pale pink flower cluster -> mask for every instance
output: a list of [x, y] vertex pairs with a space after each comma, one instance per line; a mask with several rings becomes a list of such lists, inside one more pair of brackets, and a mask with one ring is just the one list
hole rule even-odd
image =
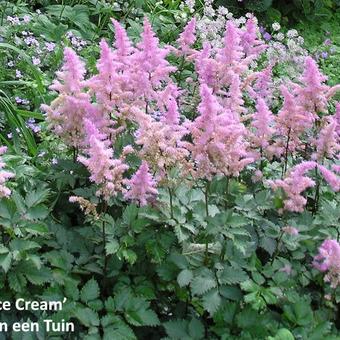
[[188, 148], [191, 152], [192, 159], [196, 164], [198, 177], [210, 178], [216, 174], [223, 174], [226, 176], [238, 176], [247, 164], [253, 162], [253, 158], [249, 156], [247, 149], [247, 144], [245, 140], [246, 130], [243, 124], [234, 116], [230, 110], [225, 110], [217, 101], [211, 90], [207, 85], [203, 84], [200, 90], [201, 102], [198, 108], [200, 115], [192, 122], [187, 124], [193, 140], [192, 144], [188, 144]]
[[132, 177], [131, 179], [126, 181], [126, 186], [127, 184], [129, 190], [125, 193], [124, 198], [128, 199], [138, 203], [142, 206], [146, 206], [148, 202], [153, 202], [158, 194], [156, 187], [156, 183], [149, 171], [149, 168], [147, 162], [143, 161], [142, 164], [137, 171]]
[[[14, 177], [14, 174], [8, 171], [2, 169], [4, 168], [6, 164], [4, 162], [1, 157], [0, 158], [0, 198], [8, 197], [11, 195], [11, 191], [6, 185], [7, 180]], [[5, 146], [1, 146], [0, 149], [0, 156], [3, 155], [7, 150], [7, 147]]]
[[268, 180], [267, 182], [273, 190], [282, 189], [286, 197], [284, 201], [284, 208], [289, 211], [296, 212], [302, 212], [306, 204], [307, 200], [302, 194], [307, 189], [315, 186], [315, 181], [306, 175], [306, 173], [314, 169], [318, 169], [325, 180], [335, 192], [340, 191], [340, 178], [336, 174], [329, 170], [324, 166], [313, 161], [305, 161], [290, 169], [289, 173], [284, 180]]
[[319, 248], [319, 253], [314, 257], [313, 266], [317, 269], [322, 272], [326, 272], [324, 279], [325, 282], [330, 282], [331, 287], [335, 289], [340, 285], [340, 245], [338, 241], [334, 240], [330, 240], [328, 239], [323, 242]]
[[[264, 177], [263, 161], [265, 157], [270, 161], [274, 158], [285, 163], [285, 171], [290, 156], [295, 152], [303, 152], [307, 143], [314, 149], [304, 158], [316, 160], [298, 164], [290, 170], [284, 179], [269, 181], [273, 189], [282, 188], [285, 194], [285, 210], [301, 212], [307, 202], [302, 193], [316, 183], [305, 174], [316, 167], [334, 191], [339, 189], [339, 179], [332, 171], [322, 165], [333, 161], [339, 154], [339, 114], [319, 119], [318, 112], [327, 113], [328, 98], [336, 90], [325, 85], [325, 79], [312, 59], [306, 58], [305, 69], [299, 84], [288, 83], [280, 88], [284, 100], [281, 109], [273, 105], [272, 64], [258, 63], [267, 46], [260, 37], [255, 18], [250, 16], [243, 27], [235, 20], [227, 20], [223, 43], [217, 47], [203, 41], [202, 48], [195, 48], [196, 19], [192, 19], [177, 40], [176, 46], [161, 46], [149, 22], [145, 18], [140, 42], [136, 44], [131, 43], [124, 28], [114, 19], [115, 39], [112, 47], [104, 39], [100, 43], [100, 56], [97, 62], [97, 73], [86, 78], [85, 63], [69, 48], [65, 49], [64, 64], [51, 88], [58, 93], [58, 97], [48, 106], [43, 106], [50, 126], [66, 143], [79, 151], [79, 161], [85, 165], [90, 173], [90, 178], [98, 187], [97, 193], [106, 200], [121, 193], [127, 198], [144, 205], [156, 196], [156, 187], [164, 184], [168, 172], [174, 168], [178, 169], [180, 178], [211, 179], [214, 175], [237, 176], [250, 164], [261, 160], [260, 170], [255, 168], [253, 180], [257, 181]], [[128, 156], [131, 152], [143, 163], [131, 179], [127, 179], [129, 167]], [[186, 65], [197, 71], [190, 81], [184, 82], [181, 72]], [[167, 59], [170, 53], [179, 59], [180, 66], [178, 70]], [[318, 138], [314, 138], [312, 132], [320, 126]], [[130, 138], [128, 147], [121, 143], [126, 137]], [[147, 183], [142, 186], [143, 178]]]
[[123, 190], [122, 183], [123, 185], [123, 177], [124, 173], [129, 167], [124, 162], [124, 156], [119, 159], [114, 159], [113, 150], [110, 146], [109, 140], [105, 139], [105, 135], [102, 135], [96, 128], [91, 121], [85, 119], [85, 128], [88, 145], [85, 151], [88, 156], [79, 156], [77, 159], [87, 167], [91, 175], [89, 179], [100, 186], [96, 194], [103, 197], [106, 200], [116, 195]]
[[302, 212], [307, 201], [306, 198], [301, 195], [306, 189], [315, 186], [315, 181], [305, 175], [305, 173], [315, 168], [317, 163], [310, 161], [308, 162], [304, 162], [298, 165], [291, 169], [289, 175], [283, 180], [269, 180], [268, 183], [272, 188], [273, 190], [277, 190], [279, 188], [283, 188], [284, 192], [287, 197], [284, 202], [284, 209], [295, 212]]

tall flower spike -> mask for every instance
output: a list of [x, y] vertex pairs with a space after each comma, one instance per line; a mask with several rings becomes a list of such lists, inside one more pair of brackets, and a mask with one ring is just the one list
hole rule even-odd
[[251, 56], [258, 57], [260, 53], [264, 51], [266, 49], [266, 45], [262, 41], [257, 38], [257, 26], [253, 17], [252, 17], [247, 20], [247, 21], [245, 25], [245, 30], [241, 37], [241, 44], [243, 47], [246, 56]]
[[70, 48], [66, 47], [64, 50], [64, 62], [63, 66], [61, 70], [56, 72], [58, 80], [54, 81], [50, 88], [61, 93], [65, 93], [70, 94], [79, 92], [83, 88], [83, 84], [84, 76], [86, 72], [85, 68], [85, 64], [81, 61], [77, 54]]
[[336, 131], [337, 123], [335, 119], [331, 116], [327, 116], [322, 120], [325, 125], [324, 126], [319, 133], [318, 137], [316, 141], [316, 154], [312, 156], [314, 156], [314, 158], [321, 162], [325, 156], [326, 157], [331, 158], [340, 151], [339, 138]]
[[337, 288], [340, 284], [340, 244], [335, 240], [325, 240], [319, 248], [319, 253], [314, 257], [313, 266], [317, 269], [322, 272], [327, 272], [324, 278], [324, 282], [330, 282], [332, 288]]
[[186, 54], [190, 52], [190, 46], [193, 45], [196, 39], [195, 33], [196, 25], [196, 19], [192, 18], [188, 24], [185, 27], [183, 31], [180, 35], [177, 41], [179, 45], [182, 52], [182, 53]]
[[128, 190], [124, 195], [125, 198], [131, 200], [140, 204], [140, 206], [144, 206], [153, 201], [158, 194], [156, 187], [156, 183], [152, 176], [149, 172], [149, 168], [147, 162], [143, 161], [140, 167], [130, 180], [127, 180], [126, 183]]
[[287, 197], [284, 201], [284, 208], [289, 211], [296, 212], [302, 212], [307, 201], [302, 195], [302, 194], [306, 189], [315, 185], [315, 182], [310, 178], [304, 175], [305, 173], [313, 169], [317, 166], [316, 162], [310, 161], [306, 161], [299, 164], [291, 169], [289, 175], [283, 180], [272, 180], [266, 181], [271, 187], [274, 190], [281, 188], [283, 189]]
[[304, 86], [297, 91], [300, 104], [304, 107], [304, 109], [314, 114], [315, 116], [319, 112], [327, 112], [327, 95], [329, 87], [324, 84], [324, 81], [328, 78], [322, 74], [321, 74], [315, 61], [310, 57], [306, 57], [305, 62], [305, 67], [303, 75], [301, 80]]
[[119, 22], [114, 19], [111, 19], [114, 26], [115, 32], [115, 42], [114, 44], [116, 51], [115, 50], [117, 60], [123, 62], [125, 57], [131, 54], [134, 50], [129, 39], [127, 34], [125, 30], [119, 23]]
[[270, 139], [274, 132], [274, 129], [270, 126], [272, 126], [274, 120], [274, 116], [268, 108], [264, 100], [259, 97], [257, 101], [256, 111], [253, 115], [253, 119], [251, 124], [255, 129], [253, 141], [255, 147], [259, 147], [264, 151], [268, 147]]
[[276, 150], [277, 157], [283, 153], [287, 143], [288, 148], [289, 152], [292, 152], [300, 147], [302, 143], [300, 139], [301, 135], [309, 128], [311, 127], [314, 120], [313, 115], [300, 106], [297, 99], [286, 87], [282, 85], [280, 89], [282, 94], [284, 98], [284, 102], [281, 109], [276, 117], [276, 131], [279, 136], [277, 139], [276, 146], [277, 152]]
[[109, 141], [103, 140], [103, 136], [88, 119], [85, 123], [87, 135], [87, 140], [89, 141], [89, 145], [86, 151], [87, 157], [83, 156], [79, 156], [77, 159], [87, 167], [91, 175], [90, 180], [100, 186], [96, 193], [99, 197], [101, 194], [106, 201], [111, 197], [115, 196], [119, 192], [123, 191], [122, 182], [123, 184], [123, 174], [129, 167], [120, 159], [114, 159], [112, 154], [113, 152], [112, 148], [109, 148]]
[[[3, 170], [3, 169], [5, 166], [6, 165], [0, 157], [0, 198], [9, 197], [11, 193], [11, 191], [6, 185], [7, 180], [14, 177], [14, 174], [8, 171]], [[0, 149], [0, 156], [4, 154], [7, 150], [7, 147], [5, 146], [1, 146]]]
[[64, 56], [64, 64], [61, 69], [57, 74], [58, 79], [54, 81], [50, 88], [59, 92], [58, 96], [49, 106], [44, 104], [40, 108], [47, 113], [47, 121], [56, 134], [63, 138], [66, 143], [73, 147], [77, 147], [81, 146], [84, 133], [82, 124], [83, 118], [93, 111], [93, 107], [90, 101], [90, 94], [83, 92], [86, 84], [84, 80], [85, 70], [84, 64], [72, 49], [65, 47]]

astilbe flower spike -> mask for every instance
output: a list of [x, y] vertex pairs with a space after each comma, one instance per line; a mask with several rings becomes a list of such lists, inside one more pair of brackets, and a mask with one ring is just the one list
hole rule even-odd
[[298, 98], [299, 102], [302, 107], [309, 112], [313, 113], [316, 118], [318, 112], [327, 112], [327, 98], [326, 98], [329, 87], [323, 83], [327, 78], [320, 72], [316, 63], [312, 57], [306, 57], [305, 62], [305, 67], [303, 75], [301, 79], [303, 86], [297, 90]]
[[160, 48], [158, 38], [156, 37], [148, 20], [145, 17], [144, 22], [142, 36], [142, 40], [137, 45], [137, 50], [131, 58], [131, 70], [130, 79], [134, 82], [137, 93], [143, 94], [148, 98], [154, 96], [154, 87], [158, 87], [162, 80], [169, 80], [169, 74], [177, 69], [170, 65], [166, 58], [169, 53], [169, 48]]
[[113, 159], [113, 150], [109, 147], [110, 142], [106, 139], [103, 140], [103, 136], [96, 128], [90, 120], [85, 120], [84, 124], [87, 132], [87, 140], [90, 142], [85, 152], [87, 156], [79, 156], [78, 160], [87, 167], [91, 175], [90, 180], [100, 186], [96, 194], [99, 196], [103, 196], [105, 201], [123, 191], [123, 176], [125, 171], [129, 168], [127, 164], [125, 164], [123, 159]]
[[[8, 171], [2, 169], [4, 168], [6, 164], [3, 161], [1, 157], [0, 158], [0, 198], [8, 197], [11, 195], [11, 191], [6, 185], [7, 180], [14, 177], [14, 174]], [[4, 154], [7, 150], [7, 147], [5, 146], [1, 146], [0, 149], [0, 156]]]
[[181, 52], [184, 54], [190, 54], [192, 51], [190, 47], [195, 43], [196, 38], [195, 33], [196, 23], [196, 19], [194, 18], [193, 17], [185, 27], [183, 31], [180, 35], [177, 41], [180, 47]]
[[257, 26], [254, 20], [254, 17], [250, 17], [247, 21], [245, 25], [245, 30], [243, 34], [241, 36], [241, 44], [245, 53], [246, 56], [252, 56], [256, 58], [266, 49], [266, 45], [264, 44], [262, 40], [258, 39], [257, 34]]
[[306, 130], [312, 126], [314, 119], [311, 113], [307, 112], [303, 107], [299, 105], [297, 99], [283, 84], [280, 89], [284, 99], [283, 105], [276, 118], [276, 133], [278, 137], [272, 151], [277, 156], [282, 155], [287, 147], [289, 152], [293, 152], [301, 147], [302, 143], [300, 138]]
[[228, 110], [224, 110], [218, 102], [212, 91], [208, 86], [203, 84], [200, 89], [201, 98], [201, 102], [198, 108], [200, 115], [196, 118], [194, 122], [187, 124], [192, 136], [193, 143], [188, 145], [188, 149], [192, 152], [192, 157], [197, 166], [197, 172], [196, 176], [210, 179], [213, 174], [223, 174], [227, 176], [238, 176], [239, 172], [248, 164], [254, 161], [253, 157], [249, 157], [248, 146], [245, 140], [246, 129], [242, 123]]
[[131, 55], [134, 51], [134, 49], [132, 46], [127, 34], [125, 30], [119, 23], [119, 22], [112, 18], [112, 22], [114, 26], [115, 34], [115, 44], [114, 42], [115, 50], [115, 60], [124, 64], [127, 56]]
[[334, 240], [325, 240], [319, 248], [319, 253], [314, 257], [313, 266], [317, 269], [322, 272], [327, 272], [324, 278], [324, 282], [330, 282], [331, 287], [335, 289], [340, 285], [340, 245], [338, 241]]
[[68, 145], [75, 147], [79, 147], [82, 143], [82, 139], [84, 132], [82, 122], [85, 117], [93, 112], [94, 108], [91, 104], [89, 94], [82, 91], [85, 86], [84, 78], [85, 72], [85, 65], [71, 48], [65, 48], [64, 53], [64, 64], [61, 70], [57, 72], [58, 79], [54, 81], [50, 88], [58, 92], [58, 97], [49, 105], [41, 105], [41, 109], [47, 113], [47, 120], [51, 129], [58, 135], [63, 138]]
[[289, 173], [284, 180], [268, 180], [267, 182], [273, 190], [277, 190], [278, 188], [282, 188], [287, 198], [284, 201], [284, 208], [289, 211], [296, 212], [302, 212], [307, 201], [301, 194], [308, 188], [315, 186], [315, 181], [305, 175], [305, 173], [313, 169], [317, 166], [317, 163], [312, 161], [306, 161], [297, 165], [291, 169]]
[[260, 148], [263, 151], [265, 151], [269, 145], [269, 142], [275, 130], [272, 126], [274, 121], [274, 117], [263, 99], [260, 96], [257, 101], [256, 107], [256, 111], [253, 115], [251, 124], [255, 131], [252, 135], [252, 140], [253, 144], [256, 148]]
[[337, 125], [336, 119], [331, 116], [325, 116], [322, 121], [324, 123], [324, 127], [320, 131], [317, 138], [315, 143], [316, 145], [316, 153], [312, 156], [316, 159], [321, 162], [325, 158], [333, 158], [340, 150], [339, 137], [336, 131]]
[[144, 160], [139, 168], [130, 180], [126, 180], [125, 183], [128, 188], [127, 192], [124, 195], [125, 198], [134, 202], [139, 203], [140, 206], [145, 206], [150, 202], [154, 201], [158, 193], [156, 186], [156, 183], [149, 171], [148, 163]]

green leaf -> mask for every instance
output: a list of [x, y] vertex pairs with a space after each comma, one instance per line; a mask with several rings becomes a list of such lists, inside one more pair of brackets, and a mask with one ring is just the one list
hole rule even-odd
[[221, 304], [222, 300], [220, 295], [218, 289], [215, 289], [211, 290], [203, 296], [203, 307], [208, 311], [210, 315], [212, 315], [217, 311]]
[[188, 339], [187, 326], [187, 322], [184, 320], [174, 320], [163, 323], [164, 327], [168, 336], [172, 339], [177, 340]]
[[191, 339], [203, 339], [205, 331], [204, 326], [202, 323], [202, 322], [195, 318], [193, 318], [188, 325], [188, 329], [189, 333]]
[[3, 269], [5, 273], [7, 273], [11, 265], [12, 259], [12, 253], [8, 252], [10, 253], [4, 254], [0, 254], [0, 265]]
[[196, 277], [192, 280], [191, 284], [192, 292], [195, 295], [202, 295], [209, 290], [217, 286], [217, 284], [215, 278], [214, 279], [212, 272], [211, 275], [201, 276]]
[[114, 240], [110, 240], [106, 245], [106, 254], [109, 255], [115, 254], [118, 250], [119, 248], [119, 244], [117, 240], [113, 239]]
[[81, 294], [80, 295], [81, 301], [82, 301], [86, 303], [89, 301], [91, 301], [97, 299], [99, 296], [100, 295], [99, 286], [96, 280], [92, 278], [85, 284], [81, 290]]
[[180, 287], [182, 287], [186, 286], [191, 282], [193, 278], [193, 274], [191, 270], [185, 269], [178, 274], [177, 281]]
[[128, 322], [134, 326], [156, 326], [160, 324], [160, 322], [156, 314], [153, 310], [146, 310], [143, 309], [139, 310], [129, 310], [125, 312], [125, 317]]
[[248, 276], [245, 271], [241, 268], [237, 268], [229, 266], [224, 268], [220, 276], [220, 282], [224, 284], [235, 284], [243, 282], [247, 280]]
[[79, 307], [75, 310], [74, 315], [81, 323], [87, 327], [95, 326], [99, 326], [99, 319], [98, 314], [89, 308]]
[[49, 190], [47, 189], [40, 189], [29, 192], [26, 196], [25, 199], [25, 200], [27, 207], [30, 208], [43, 202], [46, 200], [49, 194]]
[[17, 292], [22, 292], [23, 290], [26, 286], [27, 281], [24, 276], [23, 274], [17, 273], [15, 271], [11, 271], [8, 275], [8, 279], [9, 285], [11, 289]]

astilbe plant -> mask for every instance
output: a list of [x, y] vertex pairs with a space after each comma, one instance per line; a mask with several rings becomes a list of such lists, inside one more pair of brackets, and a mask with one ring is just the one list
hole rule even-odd
[[[59, 79], [51, 88], [58, 92], [57, 98], [48, 106], [44, 106], [51, 128], [69, 145], [79, 147], [80, 155], [78, 160], [86, 166], [90, 173], [90, 180], [98, 186], [97, 194], [107, 201], [120, 194], [123, 199], [130, 200], [142, 206], [157, 202], [157, 195], [164, 187], [170, 190], [170, 204], [172, 208], [172, 192], [167, 186], [167, 178], [172, 170], [178, 170], [178, 176], [191, 185], [200, 185], [200, 180], [206, 183], [214, 179], [216, 175], [243, 181], [244, 176], [255, 169], [255, 178], [262, 179], [275, 190], [283, 189], [283, 211], [296, 213], [304, 211], [307, 203], [306, 190], [320, 190], [322, 176], [334, 191], [339, 191], [339, 179], [336, 173], [339, 150], [339, 107], [334, 118], [328, 111], [328, 104], [336, 90], [325, 85], [326, 78], [320, 73], [314, 60], [306, 57], [305, 70], [298, 83], [289, 82], [281, 86], [279, 94], [272, 91], [273, 85], [272, 64], [261, 60], [267, 44], [257, 34], [258, 28], [253, 18], [249, 18], [244, 27], [235, 24], [234, 20], [227, 21], [223, 46], [216, 47], [203, 40], [201, 49], [195, 47], [195, 19], [191, 20], [177, 41], [177, 46], [160, 46], [149, 22], [145, 19], [140, 42], [134, 47], [123, 28], [117, 21], [113, 21], [116, 39], [113, 48], [103, 39], [100, 44], [100, 57], [97, 64], [98, 73], [84, 80], [84, 64], [69, 47], [65, 51], [64, 66], [57, 75]], [[186, 65], [196, 70], [190, 82], [182, 82], [181, 72]], [[171, 53], [180, 59], [181, 66], [177, 69], [166, 59]], [[266, 166], [276, 163], [282, 168], [280, 180], [278, 172], [266, 171]], [[141, 164], [139, 168], [129, 163], [129, 153], [133, 155]], [[120, 144], [124, 136], [130, 136], [130, 142], [122, 148]], [[208, 190], [206, 190], [206, 206], [208, 211]], [[329, 115], [324, 118], [320, 118], [320, 113]], [[274, 104], [283, 101], [283, 105]], [[254, 62], [258, 65], [255, 71]]]

